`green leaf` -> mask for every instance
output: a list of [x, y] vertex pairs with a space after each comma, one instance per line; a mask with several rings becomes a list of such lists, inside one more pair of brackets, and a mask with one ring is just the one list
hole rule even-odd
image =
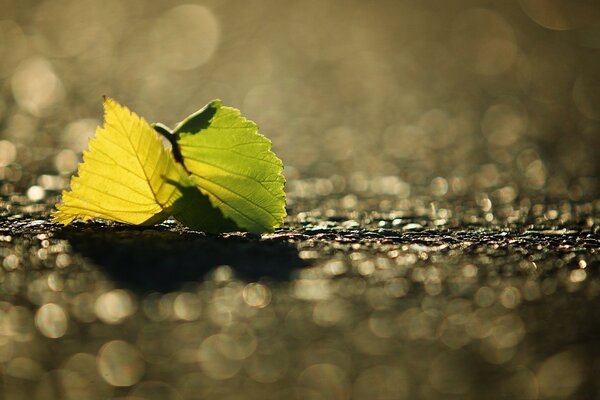
[[207, 195], [211, 203], [221, 211], [224, 217], [230, 219], [241, 229], [256, 233], [274, 230], [281, 225], [286, 214], [285, 207], [284, 178], [282, 174], [283, 163], [271, 150], [271, 141], [258, 133], [257, 125], [241, 116], [238, 109], [223, 106], [219, 100], [215, 100], [180, 123], [172, 132], [183, 160], [183, 164], [190, 175], [192, 180], [203, 194]]
[[182, 194], [173, 204], [170, 210], [173, 217], [188, 227], [192, 229], [210, 233], [217, 233], [237, 231], [241, 229], [232, 220], [225, 217], [219, 208], [214, 206], [206, 195], [202, 194], [190, 177], [187, 177], [180, 182], [172, 182]]

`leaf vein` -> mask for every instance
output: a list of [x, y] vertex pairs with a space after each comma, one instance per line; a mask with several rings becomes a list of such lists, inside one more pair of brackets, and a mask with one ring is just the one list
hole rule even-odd
[[[153, 196], [155, 202], [162, 207], [157, 198], [156, 193], [154, 193], [151, 183], [148, 177], [147, 171], [144, 169], [144, 165], [142, 164], [138, 154], [136, 152], [135, 156], [142, 170], [147, 184]], [[123, 129], [125, 129], [124, 123], [120, 117], [116, 112], [115, 117]], [[133, 143], [130, 135], [126, 135], [127, 138], [131, 146], [133, 147]], [[132, 120], [140, 117], [136, 117], [129, 111]], [[140, 126], [140, 137], [143, 130], [144, 126]], [[140, 119], [140, 125], [142, 122]], [[127, 132], [127, 130], [124, 131]], [[160, 156], [159, 159], [160, 162]], [[135, 152], [135, 147], [134, 150]]]
[[[205, 177], [201, 177], [195, 174], [193, 175], [198, 178], [214, 185], [218, 186], [236, 196], [244, 200], [253, 205], [260, 210], [266, 213], [269, 217], [273, 216], [271, 211], [262, 205], [257, 203], [257, 202], [248, 197], [217, 182], [213, 180], [209, 179]], [[237, 211], [241, 214], [243, 214], [238, 209]]]
[[[261, 185], [265, 189], [270, 192], [269, 187], [263, 184], [271, 181], [258, 180], [251, 176], [229, 170], [222, 167], [205, 161], [193, 160], [188, 161], [197, 164], [203, 164], [222, 171], [227, 174], [235, 175], [246, 179], [250, 179], [252, 181]], [[193, 175], [200, 176], [195, 174]], [[202, 177], [205, 178], [207, 177]]]
[[[140, 175], [131, 169], [129, 169], [127, 165], [123, 165], [118, 163], [117, 162], [114, 158], [100, 149], [94, 149], [94, 152], [96, 152], [100, 153], [112, 161], [113, 161], [113, 164], [105, 163], [107, 165], [114, 165], [127, 171], [132, 173], [134, 175], [140, 179], [145, 179], [145, 177]], [[102, 161], [96, 158], [92, 158], [95, 160], [93, 161], [98, 161], [102, 162]]]
[[[79, 180], [78, 183], [80, 186], [84, 186], [91, 190], [91, 191], [103, 194], [114, 198], [134, 205], [141, 206], [145, 206], [149, 205], [155, 207], [160, 205], [153, 203], [141, 203], [137, 202], [115, 195], [114, 192], [109, 192], [101, 190], [93, 186], [82, 180]], [[72, 194], [81, 199], [84, 199], [78, 196], [74, 191]]]
[[[104, 178], [122, 187], [132, 191], [146, 198], [152, 199], [153, 198], [149, 197], [147, 193], [143, 193], [138, 190], [119, 181], [114, 179], [113, 177], [104, 175], [100, 173], [93, 171], [89, 168], [88, 167], [85, 171], [86, 174], [94, 175], [99, 177]], [[87, 183], [86, 186], [88, 186]]]

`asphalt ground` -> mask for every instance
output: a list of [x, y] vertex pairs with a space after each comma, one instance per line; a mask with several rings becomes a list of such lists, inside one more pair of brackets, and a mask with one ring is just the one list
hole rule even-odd
[[243, 233], [212, 235], [191, 231], [171, 221], [150, 228], [99, 222], [62, 227], [48, 222], [49, 204], [31, 202], [19, 197], [4, 200], [5, 211], [0, 223], [1, 280], [0, 291], [0, 355], [3, 399], [123, 398], [132, 399], [292, 398], [325, 399], [482, 399], [595, 398], [600, 391], [596, 377], [600, 367], [600, 306], [598, 203], [513, 206], [513, 213], [502, 219], [463, 204], [425, 204], [423, 199], [406, 203], [403, 211], [369, 213], [368, 206], [391, 199], [373, 195], [358, 200], [358, 205], [349, 210], [347, 195], [295, 200], [286, 226], [272, 234], [254, 235]]

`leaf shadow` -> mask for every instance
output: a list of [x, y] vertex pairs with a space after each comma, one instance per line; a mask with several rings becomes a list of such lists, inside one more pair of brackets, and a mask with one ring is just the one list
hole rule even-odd
[[173, 204], [171, 208], [174, 218], [190, 228], [210, 233], [229, 232], [239, 231], [240, 229], [234, 221], [229, 218], [225, 217], [220, 209], [212, 204], [208, 196], [201, 192], [197, 186], [188, 186], [175, 181], [167, 180], [166, 181], [176, 187], [182, 194]]
[[298, 257], [298, 249], [283, 236], [272, 236], [265, 238], [255, 235], [243, 234], [211, 235], [185, 230], [173, 230], [161, 225], [153, 228], [93, 226], [82, 228], [65, 228], [56, 233], [56, 237], [68, 241], [73, 252], [82, 255], [96, 265], [112, 279], [119, 284], [131, 290], [142, 293], [151, 291], [166, 292], [180, 289], [185, 283], [202, 281], [208, 272], [221, 265], [229, 265], [238, 279], [249, 281], [262, 279], [283, 281], [290, 280], [293, 270], [304, 267], [305, 263]]
[[209, 127], [211, 120], [221, 106], [220, 100], [213, 100], [201, 109], [191, 114], [178, 124], [172, 131], [175, 136], [184, 132], [196, 134]]

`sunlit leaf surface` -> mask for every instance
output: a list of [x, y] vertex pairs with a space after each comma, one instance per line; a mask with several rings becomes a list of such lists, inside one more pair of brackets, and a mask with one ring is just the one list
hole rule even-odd
[[283, 163], [271, 150], [271, 141], [258, 133], [257, 125], [243, 117], [237, 109], [223, 106], [220, 101], [213, 101], [203, 109], [184, 120], [174, 130], [183, 159], [183, 163], [201, 192], [207, 195], [212, 203], [221, 210], [224, 216], [231, 219], [242, 229], [252, 232], [261, 232], [270, 231], [281, 225], [286, 214], [285, 209], [284, 178], [282, 174]]
[[157, 134], [145, 120], [110, 98], [106, 98], [104, 103], [105, 113], [105, 122], [103, 127], [98, 127], [95, 136], [89, 143], [89, 150], [84, 152], [83, 163], [79, 165], [78, 174], [71, 179], [71, 191], [63, 192], [62, 200], [53, 216], [55, 221], [68, 225], [75, 219], [87, 220], [98, 218], [132, 224], [149, 225], [162, 221], [169, 215], [167, 209], [183, 194], [172, 182], [184, 182], [186, 175], [182, 167], [175, 162]]

